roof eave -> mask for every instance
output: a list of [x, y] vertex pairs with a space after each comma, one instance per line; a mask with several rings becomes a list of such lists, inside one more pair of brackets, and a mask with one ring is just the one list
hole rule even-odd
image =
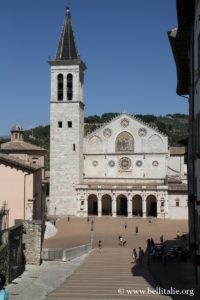
[[168, 36], [170, 43], [175, 62], [176, 66], [177, 76], [177, 84], [176, 93], [181, 96], [182, 95], [188, 95], [190, 92], [190, 77], [189, 56], [189, 44], [187, 34], [183, 33], [180, 34], [180, 30], [176, 29], [174, 29], [168, 32]]

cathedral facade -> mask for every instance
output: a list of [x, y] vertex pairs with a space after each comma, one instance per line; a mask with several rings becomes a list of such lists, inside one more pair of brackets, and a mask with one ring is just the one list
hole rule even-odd
[[186, 219], [188, 214], [187, 201], [187, 190], [186, 167], [184, 163], [184, 147], [168, 147], [168, 138], [156, 129], [151, 127], [135, 117], [125, 113], [120, 114], [109, 122], [88, 135], [84, 136], [84, 99], [83, 95], [85, 63], [80, 58], [75, 41], [72, 25], [70, 10], [67, 8], [64, 24], [55, 59], [49, 61], [51, 68], [51, 107], [50, 112], [51, 116], [50, 147], [50, 197], [49, 214], [53, 216], [67, 216], [71, 215], [83, 217], [90, 215], [107, 215], [111, 216], [144, 217], [173, 218]]

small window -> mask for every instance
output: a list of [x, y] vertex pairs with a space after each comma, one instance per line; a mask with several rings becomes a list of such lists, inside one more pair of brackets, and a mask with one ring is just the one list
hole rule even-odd
[[63, 76], [64, 75], [60, 74], [57, 76], [57, 96], [59, 101], [62, 101], [63, 99]]
[[72, 128], [72, 121], [68, 121], [68, 128]]
[[73, 151], [75, 151], [75, 144], [73, 144]]
[[164, 207], [164, 201], [161, 202], [161, 207]]
[[82, 207], [84, 204], [84, 200], [82, 200], [81, 203]]
[[72, 74], [68, 74], [67, 77], [67, 100], [72, 100], [73, 96], [73, 78]]
[[58, 127], [61, 128], [62, 128], [62, 121], [58, 121]]
[[179, 207], [179, 201], [176, 201], [176, 207]]

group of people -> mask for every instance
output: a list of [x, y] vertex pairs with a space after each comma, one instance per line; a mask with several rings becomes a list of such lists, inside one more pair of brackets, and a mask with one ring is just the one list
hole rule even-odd
[[137, 254], [137, 252], [135, 248], [134, 248], [132, 253], [133, 263], [135, 262], [137, 263], [138, 261], [140, 265], [142, 265], [144, 254], [144, 252], [142, 248], [140, 246]]

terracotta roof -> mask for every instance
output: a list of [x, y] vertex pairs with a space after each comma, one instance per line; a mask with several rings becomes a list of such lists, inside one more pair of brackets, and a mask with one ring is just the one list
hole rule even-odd
[[24, 160], [11, 156], [6, 154], [0, 153], [0, 163], [2, 162], [11, 165], [13, 165], [19, 168], [26, 169], [28, 171], [34, 172], [35, 171], [41, 168], [41, 166], [38, 166], [34, 164], [32, 164]]
[[59, 43], [56, 56], [56, 60], [70, 60], [77, 59], [79, 58], [78, 51], [76, 45], [75, 39], [72, 27], [71, 16], [69, 8], [67, 8], [65, 18], [63, 27]]
[[169, 149], [171, 157], [172, 155], [176, 156], [178, 155], [182, 155], [186, 154], [186, 148], [184, 147], [170, 147]]
[[41, 151], [45, 152], [46, 151], [45, 149], [40, 147], [33, 144], [22, 141], [9, 141], [11, 142], [2, 143], [1, 146], [1, 150], [5, 150], [12, 151], [12, 150], [17, 151]]

